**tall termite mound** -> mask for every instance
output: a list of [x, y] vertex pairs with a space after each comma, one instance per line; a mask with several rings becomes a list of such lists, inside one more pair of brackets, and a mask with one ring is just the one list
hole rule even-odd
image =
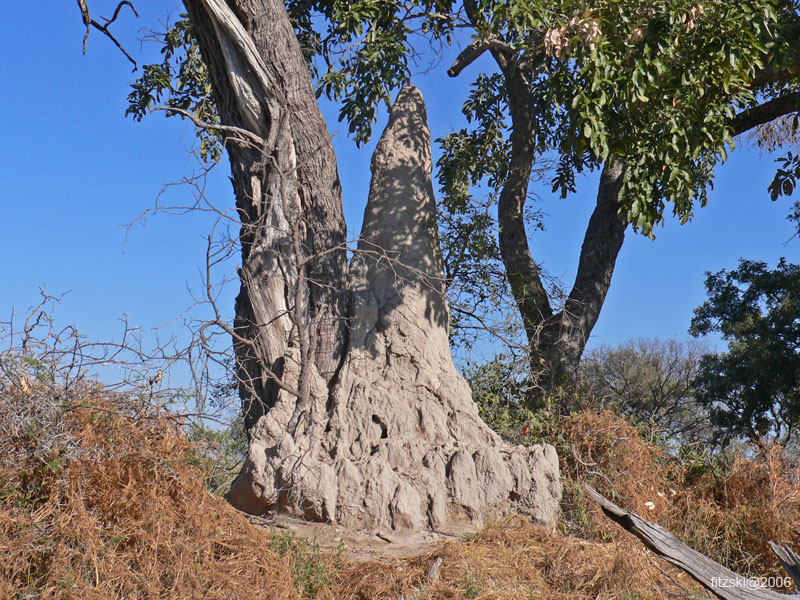
[[[414, 87], [406, 87], [399, 93], [386, 128], [372, 158], [372, 182], [360, 242], [350, 267], [350, 340], [338, 378], [330, 392], [317, 373], [310, 373], [309, 395], [297, 419], [297, 397], [282, 390], [275, 406], [251, 429], [248, 459], [229, 496], [234, 505], [251, 513], [286, 512], [314, 520], [335, 522], [365, 531], [413, 530], [452, 531], [513, 506], [544, 525], [553, 523], [561, 496], [557, 455], [552, 445], [508, 446], [479, 417], [468, 386], [454, 366], [448, 342], [448, 311], [436, 225], [436, 208], [432, 190], [430, 137], [422, 94]], [[287, 359], [283, 379], [293, 389], [301, 374], [298, 364]]]

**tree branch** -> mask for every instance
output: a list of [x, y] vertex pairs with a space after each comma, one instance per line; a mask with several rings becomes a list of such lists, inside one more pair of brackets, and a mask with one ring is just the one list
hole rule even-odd
[[752, 88], [757, 89], [771, 83], [779, 83], [800, 76], [800, 51], [797, 50], [800, 39], [800, 19], [791, 3], [787, 1], [782, 1], [782, 17], [787, 20], [782, 23], [783, 33], [789, 47], [794, 48], [789, 63], [779, 63], [778, 65], [768, 64], [763, 68], [756, 71], [754, 78], [751, 83]]
[[751, 87], [755, 88], [759, 88], [771, 83], [775, 83], [785, 81], [800, 76], [800, 52], [794, 56], [793, 61], [788, 67], [780, 69], [767, 68], [757, 71], [751, 83]]
[[158, 107], [153, 107], [151, 111], [163, 111], [167, 112], [167, 116], [171, 116], [171, 113], [178, 114], [190, 120], [199, 128], [210, 130], [216, 130], [236, 134], [248, 139], [260, 148], [265, 147], [265, 140], [256, 134], [248, 130], [239, 127], [229, 126], [207, 122], [200, 119], [193, 113], [189, 111], [174, 107], [162, 106]]
[[471, 42], [457, 57], [447, 72], [448, 76], [453, 77], [457, 76], [468, 66], [480, 57], [486, 50], [493, 49], [499, 50], [508, 53], [513, 52], [513, 48], [508, 44], [500, 40], [494, 39], [476, 39]]
[[787, 545], [780, 545], [768, 540], [768, 543], [778, 559], [781, 565], [790, 576], [795, 584], [796, 588], [800, 589], [800, 557]]
[[137, 63], [110, 31], [108, 27], [115, 22], [124, 6], [128, 6], [138, 19], [139, 15], [134, 6], [130, 1], [126, 0], [121, 1], [117, 6], [111, 19], [102, 18], [106, 21], [103, 25], [91, 18], [88, 6], [85, 0], [77, 0], [77, 1], [84, 25], [86, 29], [83, 40], [82, 48], [82, 52], [85, 56], [88, 38], [92, 27], [98, 30], [108, 37], [119, 49], [134, 66], [133, 71], [135, 72], [138, 68]]
[[511, 161], [508, 177], [501, 191], [498, 204], [499, 244], [501, 254], [515, 299], [519, 307], [530, 341], [533, 342], [541, 324], [551, 318], [553, 314], [547, 293], [540, 276], [540, 271], [531, 254], [525, 226], [524, 213], [532, 167], [535, 156], [535, 124], [529, 90], [516, 66], [509, 66], [504, 69], [508, 94], [508, 100], [512, 121], [511, 142], [512, 146]]
[[730, 124], [734, 131], [734, 135], [738, 135], [756, 127], [764, 124], [790, 113], [800, 111], [800, 91], [787, 94], [770, 100], [764, 103], [741, 112], [736, 115], [731, 119]]
[[610, 285], [617, 257], [623, 243], [628, 223], [619, 217], [619, 194], [622, 186], [623, 166], [619, 161], [604, 166], [598, 190], [596, 206], [588, 223], [581, 250], [576, 278], [560, 319], [558, 339], [562, 346], [562, 355], [570, 361], [568, 368], [575, 368], [591, 331], [597, 321]]

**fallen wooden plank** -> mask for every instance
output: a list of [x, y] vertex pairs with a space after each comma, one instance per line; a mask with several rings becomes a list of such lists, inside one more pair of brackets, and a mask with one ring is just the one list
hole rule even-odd
[[[599, 504], [606, 516], [643, 541], [647, 547], [661, 557], [684, 570], [693, 578], [716, 596], [725, 600], [800, 600], [800, 594], [782, 594], [758, 585], [757, 581], [751, 578], [743, 577], [721, 565], [683, 543], [673, 534], [664, 528], [618, 506], [600, 494], [589, 485], [583, 484], [592, 499]], [[783, 558], [775, 548], [776, 544], [773, 549], [784, 567], [797, 584], [796, 576], [800, 576], [800, 557], [787, 548], [777, 546], [783, 553]]]
[[796, 588], [800, 589], [800, 557], [791, 549], [786, 545], [780, 545], [770, 541], [768, 543], [777, 557], [783, 568], [787, 572], [794, 582]]

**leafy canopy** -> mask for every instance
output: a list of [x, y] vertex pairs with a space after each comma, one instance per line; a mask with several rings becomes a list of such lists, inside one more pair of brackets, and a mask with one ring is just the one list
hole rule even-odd
[[[139, 121], [164, 98], [164, 107], [173, 108], [191, 113], [200, 121], [212, 125], [220, 123], [206, 66], [202, 61], [198, 44], [192, 35], [191, 26], [187, 15], [181, 14], [179, 19], [156, 40], [161, 44], [162, 62], [144, 66], [142, 76], [132, 84], [132, 90], [128, 97], [128, 107], [125, 114]], [[197, 128], [200, 155], [203, 160], [213, 162], [220, 159], [222, 152], [222, 138], [219, 131], [212, 128]]]
[[[644, 3], [630, 0], [562, 1], [485, 0], [479, 4], [482, 20], [475, 31], [480, 38], [504, 40], [525, 78], [536, 124], [537, 152], [555, 151], [560, 160], [552, 186], [563, 196], [575, 190], [574, 173], [617, 159], [626, 165], [622, 214], [643, 234], [652, 235], [654, 226], [662, 220], [667, 201], [683, 223], [691, 218], [694, 201], [705, 205], [715, 166], [725, 160], [733, 142], [730, 121], [736, 111], [754, 105], [759, 97], [751, 85], [757, 71], [767, 64], [781, 64], [788, 58], [789, 42], [782, 37], [783, 25], [794, 17], [794, 10], [779, 10], [780, 3], [771, 0], [719, 1], [700, 4], [695, 0], [668, 0]], [[473, 85], [473, 94], [462, 110], [472, 126], [446, 136], [439, 177], [450, 210], [460, 210], [470, 186], [484, 178], [492, 189], [502, 185], [505, 173], [496, 166], [507, 154], [507, 111], [503, 105], [507, 92], [500, 77], [480, 75]]]
[[[439, 48], [464, 39], [463, 30], [499, 49], [524, 80], [522, 101], [532, 110], [535, 154], [555, 161], [552, 188], [563, 197], [575, 190], [575, 173], [617, 160], [625, 163], [625, 176], [620, 213], [641, 233], [652, 236], [669, 203], [681, 222], [690, 220], [695, 202], [705, 205], [715, 166], [724, 160], [733, 145], [731, 119], [735, 113], [793, 87], [795, 79], [786, 79], [758, 90], [751, 85], [759, 68], [780, 69], [790, 58], [791, 25], [796, 19], [794, 3], [783, 0], [708, 1], [682, 0], [467, 0], [471, 19], [453, 0], [288, 0], [287, 8], [320, 94], [341, 103], [340, 116], [357, 144], [368, 142], [381, 103], [389, 104], [393, 91], [430, 63]], [[504, 295], [503, 270], [497, 244], [496, 199], [508, 177], [511, 159], [508, 77], [497, 70], [476, 74], [463, 110], [469, 125], [438, 140], [441, 150], [437, 173], [441, 193], [442, 243], [450, 282], [472, 281], [456, 291], [480, 304]], [[199, 122], [218, 123], [212, 90], [186, 15], [182, 15], [161, 37], [163, 62], [146, 66], [130, 95], [128, 114], [139, 120], [157, 104], [193, 114]], [[202, 159], [217, 160], [223, 152], [219, 130], [198, 129]], [[543, 226], [536, 214], [529, 215], [529, 226]], [[474, 198], [477, 188], [486, 193], [480, 199]]]
[[[413, 71], [439, 45], [453, 43], [456, 29], [469, 25], [475, 38], [500, 41], [525, 78], [536, 121], [536, 145], [538, 152], [556, 151], [560, 161], [552, 186], [563, 195], [574, 190], [574, 173], [613, 160], [624, 160], [623, 214], [640, 231], [651, 236], [669, 201], [682, 222], [692, 217], [693, 201], [705, 204], [714, 168], [733, 146], [730, 121], [735, 111], [753, 105], [758, 98], [751, 84], [758, 69], [788, 61], [789, 44], [784, 35], [785, 25], [795, 17], [793, 5], [775, 0], [712, 1], [702, 4], [695, 0], [559, 0], [479, 0], [474, 25], [451, 0], [407, 0], [389, 3], [378, 0], [289, 0], [287, 8], [318, 85], [318, 93], [341, 102], [340, 119], [346, 121], [351, 135], [359, 145], [369, 140], [379, 104], [390, 102], [392, 91], [409, 80]], [[439, 178], [448, 210], [463, 211], [470, 186], [482, 180], [497, 191], [505, 180], [509, 161], [507, 90], [499, 73], [480, 73], [463, 111], [472, 125], [443, 139]], [[158, 101], [196, 114], [203, 121], [214, 123], [216, 118], [209, 82], [187, 19], [183, 16], [162, 37], [164, 62], [146, 66], [142, 77], [133, 86], [128, 113], [139, 120]], [[201, 154], [213, 158], [219, 157], [215, 133], [201, 132]], [[788, 80], [765, 91], [770, 96], [795, 82]]]

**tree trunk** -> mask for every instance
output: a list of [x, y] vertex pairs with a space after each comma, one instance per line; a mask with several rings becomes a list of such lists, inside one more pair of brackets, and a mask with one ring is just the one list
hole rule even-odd
[[[524, 214], [533, 162], [535, 158], [535, 123], [530, 93], [516, 65], [506, 63], [504, 70], [512, 123], [511, 142], [511, 163], [508, 177], [501, 191], [498, 204], [499, 246], [506, 272], [523, 324], [530, 349], [531, 371], [532, 376], [542, 371], [541, 359], [547, 361], [546, 368], [550, 370], [557, 368], [561, 362], [558, 352], [562, 349], [544, 335], [545, 330], [555, 333], [554, 325], [559, 322], [558, 316], [552, 310], [546, 289], [540, 277], [540, 268], [534, 260], [530, 251], [525, 225]], [[529, 394], [529, 403], [533, 402], [534, 396]]]
[[288, 348], [297, 348], [296, 360], [313, 363], [328, 386], [334, 382], [347, 339], [345, 282], [347, 269], [345, 244], [346, 233], [335, 154], [311, 84], [307, 66], [282, 3], [277, 0], [185, 0], [210, 77], [223, 123], [255, 133], [264, 143], [228, 134], [226, 139], [241, 230], [242, 264], [240, 271], [241, 289], [236, 301], [235, 344], [246, 429], [250, 429], [275, 402]]
[[575, 281], [563, 308], [550, 321], [543, 324], [541, 337], [537, 340], [538, 354], [544, 358], [549, 370], [547, 374], [549, 389], [574, 382], [581, 357], [591, 332], [597, 321], [610, 285], [616, 260], [623, 243], [627, 224], [619, 215], [619, 195], [622, 183], [623, 167], [620, 162], [609, 165], [605, 165], [601, 174], [596, 205], [587, 227], [582, 247]]
[[501, 192], [498, 208], [500, 250], [512, 291], [521, 315], [530, 348], [532, 374], [539, 376], [538, 385], [547, 393], [574, 383], [579, 363], [590, 334], [597, 321], [610, 285], [617, 256], [622, 246], [627, 225], [618, 214], [623, 168], [621, 163], [606, 165], [601, 174], [596, 206], [586, 229], [575, 282], [563, 308], [557, 312], [553, 310], [540, 276], [540, 270], [531, 254], [523, 217], [534, 156], [532, 101], [515, 64], [506, 64], [504, 68], [512, 123], [512, 161], [509, 176]]
[[[515, 55], [499, 48], [489, 48], [504, 77], [511, 122], [511, 162], [508, 176], [501, 191], [498, 204], [499, 247], [514, 298], [518, 307], [530, 349], [531, 375], [537, 385], [529, 393], [528, 402], [534, 404], [542, 391], [549, 393], [573, 384], [585, 345], [598, 318], [610, 284], [617, 255], [622, 245], [627, 224], [618, 215], [623, 168], [620, 163], [606, 165], [602, 172], [596, 207], [586, 230], [576, 279], [564, 307], [555, 312], [540, 275], [540, 268], [532, 256], [525, 227], [524, 213], [532, 167], [536, 156], [534, 103], [520, 63]], [[475, 24], [483, 20], [473, 0], [465, 0], [464, 5], [470, 20]], [[469, 58], [458, 59], [448, 73], [455, 77], [477, 53], [468, 47]]]
[[234, 332], [249, 441], [248, 458], [228, 497], [234, 506], [254, 514], [278, 511], [317, 521], [333, 521], [365, 531], [403, 530], [454, 531], [513, 504], [543, 524], [553, 524], [561, 495], [557, 456], [552, 446], [509, 447], [480, 420], [468, 386], [455, 369], [448, 344], [448, 318], [432, 188], [430, 139], [421, 94], [411, 87], [401, 91], [372, 162], [373, 177], [360, 244], [348, 272], [344, 257], [344, 226], [335, 160], [313, 93], [309, 73], [282, 4], [269, 0], [185, 0], [207, 65], [224, 125], [248, 130], [227, 140], [238, 207], [242, 220], [242, 288], [237, 300]]

